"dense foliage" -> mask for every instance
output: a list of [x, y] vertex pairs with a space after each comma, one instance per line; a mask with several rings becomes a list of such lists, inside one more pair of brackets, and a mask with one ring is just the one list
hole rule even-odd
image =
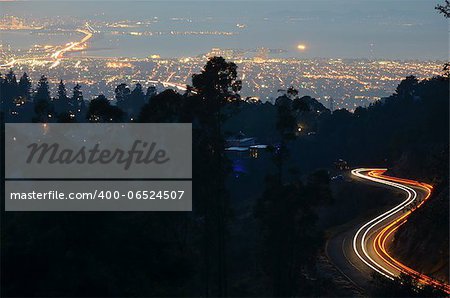
[[[334, 171], [333, 162], [342, 157], [352, 165], [388, 166], [400, 174], [407, 172], [409, 178], [422, 179], [436, 185], [439, 191], [448, 192], [449, 97], [447, 77], [436, 77], [421, 81], [411, 76], [402, 81], [393, 95], [365, 108], [331, 111], [309, 96], [301, 96], [291, 87], [272, 104], [242, 99], [239, 94], [241, 84], [236, 65], [216, 56], [208, 61], [201, 73], [193, 76], [192, 83], [184, 94], [168, 89], [158, 94], [152, 86], [145, 92], [139, 83], [132, 89], [125, 84], [117, 85], [114, 102], [101, 95], [89, 101], [83, 98], [82, 86], [76, 84], [70, 96], [61, 80], [57, 88], [57, 96], [52, 98], [47, 78], [43, 75], [35, 87], [25, 73], [18, 81], [12, 70], [0, 79], [0, 96], [3, 122], [193, 122], [193, 163], [194, 211], [190, 213], [149, 212], [120, 213], [60, 213], [5, 213], [2, 224], [2, 263], [2, 290], [8, 295], [35, 296], [264, 296], [333, 295], [333, 288], [317, 269], [317, 258], [324, 244], [324, 219], [317, 210], [334, 202], [329, 173]], [[251, 175], [235, 178], [231, 159], [223, 150], [227, 136], [243, 131], [271, 145], [266, 153], [269, 158], [258, 161], [260, 168]], [[448, 239], [448, 226], [437, 221], [411, 218], [416, 229], [431, 230]], [[426, 218], [440, 217], [444, 223], [448, 221], [448, 200], [437, 200], [432, 197]], [[343, 212], [351, 212], [353, 201], [340, 201]], [[408, 229], [409, 222], [401, 228]]]

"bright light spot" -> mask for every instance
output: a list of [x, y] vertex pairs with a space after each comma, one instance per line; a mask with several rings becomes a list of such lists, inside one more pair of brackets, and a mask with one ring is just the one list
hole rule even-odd
[[302, 51], [306, 50], [306, 45], [302, 44], [299, 44], [297, 47], [297, 49]]
[[43, 123], [42, 125], [43, 129], [43, 133], [46, 134], [47, 134], [47, 133], [49, 129], [49, 128], [47, 123]]

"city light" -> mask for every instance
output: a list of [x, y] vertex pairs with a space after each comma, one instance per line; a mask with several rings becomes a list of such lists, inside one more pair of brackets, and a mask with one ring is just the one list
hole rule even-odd
[[[150, 53], [144, 58], [87, 56], [99, 32], [114, 35], [128, 35], [132, 32], [143, 32], [137, 38], [146, 38], [147, 34], [158, 35], [190, 35], [205, 34], [220, 35], [228, 33], [217, 31], [148, 31], [150, 27], [157, 19], [145, 21], [119, 20], [115, 22], [94, 21], [77, 25], [70, 29], [57, 27], [59, 31], [69, 32], [72, 39], [59, 45], [35, 44], [29, 49], [17, 49], [4, 44], [0, 48], [0, 71], [4, 72], [12, 68], [29, 73], [32, 80], [37, 81], [40, 73], [46, 73], [51, 83], [57, 83], [62, 78], [69, 84], [81, 83], [87, 99], [103, 93], [108, 97], [113, 97], [115, 85], [125, 82], [139, 82], [145, 87], [156, 84], [159, 88], [174, 87], [182, 91], [186, 90], [186, 85], [191, 84], [192, 74], [197, 73], [204, 65], [208, 57], [221, 56], [237, 64], [239, 76], [243, 83], [241, 97], [260, 98], [261, 102], [269, 101], [273, 102], [278, 95], [276, 91], [290, 86], [302, 90], [300, 95], [311, 95], [328, 108], [331, 97], [337, 110], [343, 108], [353, 112], [358, 106], [367, 106], [393, 93], [397, 85], [408, 75], [413, 74], [419, 79], [429, 78], [441, 74], [442, 61], [423, 61], [413, 60], [409, 61], [353, 59], [326, 59], [322, 58], [306, 59], [293, 58], [278, 56], [284, 49], [271, 49], [262, 47], [251, 49], [213, 48], [207, 53], [181, 58], [165, 58], [156, 53]], [[5, 20], [4, 30], [13, 30], [29, 22], [39, 34], [54, 34], [40, 29], [60, 25], [49, 20], [11, 18]], [[296, 50], [303, 52], [310, 50], [306, 42], [301, 42], [296, 46]], [[128, 32], [119, 32], [117, 28], [139, 28]]]
[[302, 51], [306, 50], [307, 46], [306, 48], [306, 45], [302, 44], [299, 44], [297, 47], [298, 50]]

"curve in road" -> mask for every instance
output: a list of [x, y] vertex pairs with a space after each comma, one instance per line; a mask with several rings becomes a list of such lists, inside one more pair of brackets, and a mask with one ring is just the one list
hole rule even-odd
[[[392, 256], [387, 250], [386, 246], [396, 230], [407, 221], [407, 217], [415, 210], [423, 205], [430, 196], [433, 188], [431, 185], [416, 181], [392, 177], [383, 174], [387, 169], [360, 168], [352, 170], [352, 175], [359, 178], [382, 184], [386, 186], [402, 190], [406, 193], [406, 199], [395, 207], [381, 214], [365, 223], [357, 229], [352, 238], [352, 246], [353, 252], [360, 261], [372, 270], [392, 280], [401, 273], [409, 275], [421, 284], [429, 285], [442, 290], [450, 295], [450, 285], [420, 273], [409, 267], [403, 264]], [[353, 263], [352, 266], [357, 267]], [[351, 261], [346, 257], [349, 262]]]

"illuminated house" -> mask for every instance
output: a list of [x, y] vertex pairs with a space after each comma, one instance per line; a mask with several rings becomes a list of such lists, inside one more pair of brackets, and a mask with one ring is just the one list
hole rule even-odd
[[256, 145], [256, 138], [252, 137], [247, 137], [241, 132], [239, 132], [239, 134], [226, 140], [226, 147], [228, 148], [233, 147], [248, 148], [248, 147]]

